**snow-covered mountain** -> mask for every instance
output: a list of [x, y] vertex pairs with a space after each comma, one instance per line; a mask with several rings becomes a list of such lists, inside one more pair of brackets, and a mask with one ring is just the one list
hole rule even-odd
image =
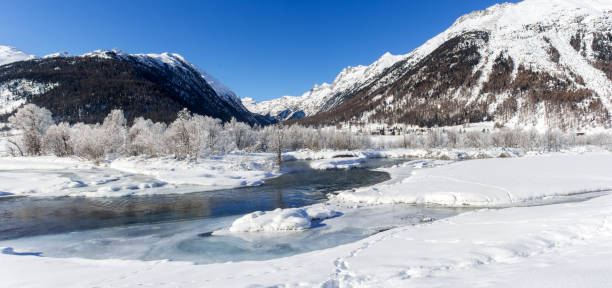
[[3, 65], [15, 62], [20, 61], [28, 60], [36, 58], [35, 56], [24, 52], [17, 49], [13, 47], [0, 45], [0, 65]]
[[315, 86], [301, 96], [287, 96], [267, 101], [257, 102], [251, 98], [243, 98], [242, 103], [252, 112], [273, 117], [279, 120], [297, 119], [313, 115], [320, 112], [329, 110], [336, 107], [344, 101], [346, 97], [363, 87], [369, 84], [388, 67], [403, 59], [407, 55], [393, 55], [387, 52], [380, 58], [369, 66], [360, 65], [355, 67], [348, 67], [342, 70], [331, 84], [325, 83]]
[[72, 56], [65, 52], [48, 55], [42, 58], [22, 57], [23, 62], [14, 62], [0, 66], [0, 113], [10, 113], [23, 103], [32, 102], [48, 108], [60, 119], [68, 121], [98, 122], [111, 109], [122, 108], [128, 118], [143, 116], [159, 121], [171, 121], [178, 110], [186, 108], [195, 113], [228, 120], [232, 117], [251, 124], [270, 124], [270, 119], [251, 113], [242, 104], [236, 94], [213, 77], [184, 59], [181, 55], [169, 53], [157, 54], [127, 54], [120, 51], [98, 50], [78, 56]]
[[[317, 103], [317, 99], [326, 99], [324, 103], [336, 103], [332, 109], [323, 108], [321, 112], [299, 121], [306, 124], [329, 124], [349, 121], [362, 123], [369, 122], [405, 123], [423, 126], [450, 125], [487, 121], [492, 121], [505, 126], [559, 127], [565, 129], [585, 129], [591, 127], [610, 127], [612, 104], [612, 1], [602, 0], [527, 0], [516, 4], [500, 4], [462, 16], [448, 29], [408, 54], [397, 58], [396, 62], [365, 77], [357, 77], [341, 86], [351, 88], [308, 99], [309, 93], [304, 94], [302, 102]], [[294, 98], [266, 101], [280, 107]], [[260, 113], [266, 112], [260, 103], [248, 107]]]

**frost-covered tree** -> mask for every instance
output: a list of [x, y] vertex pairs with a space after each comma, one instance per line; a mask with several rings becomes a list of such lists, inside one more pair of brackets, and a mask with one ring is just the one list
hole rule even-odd
[[71, 129], [70, 139], [69, 144], [73, 147], [75, 155], [94, 161], [98, 161], [104, 157], [107, 150], [105, 149], [106, 143], [105, 137], [107, 137], [107, 134], [104, 128], [100, 124], [91, 125], [80, 123], [73, 125]]
[[545, 132], [544, 137], [544, 145], [547, 151], [558, 151], [561, 149], [563, 141], [563, 135], [559, 129], [549, 129]]
[[173, 153], [176, 158], [181, 160], [187, 158], [190, 154], [193, 148], [192, 147], [193, 145], [189, 129], [189, 124], [188, 123], [191, 119], [192, 115], [187, 109], [183, 109], [177, 113], [177, 119], [171, 123], [166, 131], [166, 138], [169, 143]]
[[[173, 155], [178, 159], [197, 159], [203, 156], [224, 153], [235, 150], [247, 152], [270, 152], [275, 154], [277, 164], [282, 163], [282, 153], [284, 149], [296, 150], [303, 149], [320, 150], [324, 149], [343, 150], [377, 148], [474, 148], [485, 149], [495, 147], [505, 147], [520, 148], [524, 151], [557, 151], [562, 148], [574, 145], [597, 145], [612, 148], [612, 134], [606, 133], [582, 135], [554, 129], [541, 133], [534, 129], [528, 130], [499, 127], [492, 129], [473, 130], [458, 128], [415, 128], [400, 127], [401, 137], [372, 136], [363, 131], [363, 127], [355, 130], [342, 125], [315, 128], [298, 125], [278, 125], [262, 128], [257, 126], [253, 127], [233, 119], [224, 124], [219, 119], [192, 114], [186, 109], [179, 112], [175, 121], [168, 126], [164, 123], [156, 123], [141, 117], [135, 119], [132, 125], [128, 127], [127, 122], [121, 110], [112, 110], [102, 123], [93, 125], [80, 123], [71, 126], [67, 123], [53, 124], [51, 114], [48, 110], [32, 105], [26, 105], [10, 118], [10, 123], [17, 133], [8, 138], [9, 151], [14, 155], [37, 155], [44, 152], [60, 156], [74, 155], [96, 161], [105, 157], [132, 156], [140, 155], [155, 156]], [[397, 126], [393, 126], [393, 131], [397, 132]], [[380, 127], [375, 127], [376, 131], [380, 131]]]
[[303, 136], [305, 138], [303, 139], [305, 148], [311, 149], [312, 150], [317, 151], [321, 149], [320, 140], [319, 142], [321, 135], [321, 130], [322, 129], [319, 128], [315, 129], [305, 129], [305, 132]]
[[292, 125], [286, 128], [287, 140], [287, 145], [289, 149], [293, 150], [297, 150], [303, 148], [304, 148], [304, 143], [305, 137], [304, 137], [307, 132], [305, 131], [309, 130], [298, 125]]
[[44, 140], [45, 151], [53, 154], [59, 157], [64, 157], [72, 155], [74, 153], [71, 141], [71, 126], [65, 122], [60, 122], [62, 123], [52, 125], [47, 129], [45, 133]]
[[165, 150], [163, 139], [164, 133], [166, 129], [166, 125], [163, 123], [155, 123], [149, 119], [146, 119], [139, 117], [134, 120], [133, 124], [129, 129], [127, 133], [127, 153], [134, 156], [139, 155], [155, 156], [163, 154]]
[[243, 150], [252, 144], [251, 137], [251, 133], [252, 131], [250, 126], [242, 122], [237, 121], [233, 116], [232, 119], [224, 125], [224, 130], [228, 135], [235, 148], [239, 150]]
[[208, 153], [215, 153], [224, 152], [227, 146], [223, 142], [223, 136], [224, 136], [222, 124], [220, 119], [213, 118], [209, 117], [203, 117], [202, 120], [203, 127], [202, 128], [205, 137], [204, 144], [205, 151]]
[[269, 126], [264, 129], [263, 133], [265, 133], [268, 144], [269, 149], [275, 152], [277, 161], [276, 161], [279, 168], [282, 162], [282, 152], [285, 145], [285, 137], [287, 132], [284, 126], [280, 125], [272, 125], [274, 126]]
[[43, 149], [43, 138], [48, 127], [54, 124], [51, 113], [48, 109], [40, 107], [34, 104], [27, 104], [21, 108], [12, 116], [8, 119], [10, 124], [15, 128], [21, 130], [21, 138], [13, 142], [20, 146], [20, 150], [29, 155], [40, 155]]
[[532, 151], [536, 149], [541, 146], [541, 142], [542, 142], [540, 135], [536, 129], [532, 128], [526, 132], [522, 140], [521, 145], [524, 151]]
[[470, 131], [466, 133], [465, 145], [469, 147], [478, 148], [484, 148], [488, 143], [487, 137], [484, 132], [474, 131]]
[[110, 112], [104, 120], [102, 127], [104, 131], [105, 136], [102, 140], [104, 141], [105, 154], [120, 154], [124, 152], [126, 141], [127, 130], [126, 126], [127, 122], [122, 111], [122, 110], [115, 109]]
[[428, 133], [427, 137], [427, 141], [426, 144], [430, 147], [441, 147], [446, 146], [447, 142], [447, 136], [442, 129], [433, 129]]
[[201, 152], [204, 138], [203, 132], [207, 121], [206, 117], [197, 115], [195, 116], [190, 113], [186, 108], [178, 112], [176, 120], [171, 123], [166, 131], [166, 138], [169, 142], [171, 150], [176, 158], [181, 160], [186, 159], [197, 159]]
[[448, 146], [452, 148], [456, 148], [461, 146], [462, 144], [462, 135], [455, 130], [453, 129], [451, 129], [446, 131], [447, 139]]

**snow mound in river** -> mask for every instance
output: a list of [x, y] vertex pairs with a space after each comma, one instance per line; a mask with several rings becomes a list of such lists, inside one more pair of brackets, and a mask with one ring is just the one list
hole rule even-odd
[[356, 168], [366, 161], [365, 157], [350, 157], [348, 158], [338, 158], [317, 160], [310, 163], [311, 168], [320, 170], [341, 169], [351, 169]]
[[258, 211], [248, 214], [234, 221], [229, 229], [230, 232], [264, 232], [287, 231], [294, 231], [305, 230], [311, 228], [314, 222], [334, 217], [339, 216], [339, 212], [332, 210], [323, 205], [317, 205], [315, 206], [306, 208], [274, 209], [276, 210], [266, 212]]

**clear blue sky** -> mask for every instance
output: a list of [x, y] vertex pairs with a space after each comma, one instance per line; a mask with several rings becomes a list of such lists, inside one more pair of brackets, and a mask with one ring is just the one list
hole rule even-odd
[[131, 1], [53, 1], [3, 0], [0, 4], [0, 45], [9, 45], [39, 56], [61, 51], [80, 54], [94, 50], [118, 48], [129, 53], [150, 53], [173, 52], [178, 53], [222, 81], [240, 96], [263, 100], [288, 95], [300, 95], [316, 83], [331, 82], [343, 67], [371, 63], [387, 51], [393, 54], [405, 54], [450, 26], [457, 17], [474, 10], [483, 9], [498, 2], [494, 0], [394, 1], [231, 1]]

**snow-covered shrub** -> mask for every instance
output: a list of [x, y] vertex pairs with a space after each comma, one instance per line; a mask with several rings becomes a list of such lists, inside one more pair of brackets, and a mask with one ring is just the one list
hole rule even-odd
[[304, 147], [314, 151], [317, 151], [321, 149], [320, 140], [321, 130], [320, 128], [318, 129], [307, 129], [303, 136]]
[[298, 125], [291, 125], [291, 126], [287, 128], [287, 145], [288, 149], [295, 150], [301, 149], [305, 148], [304, 134], [305, 130], [307, 130]]
[[141, 155], [155, 156], [164, 154], [165, 150], [165, 146], [163, 142], [163, 136], [167, 126], [163, 123], [155, 123], [150, 120], [140, 117], [135, 119], [133, 124], [129, 129], [127, 133], [127, 153], [132, 156]]
[[51, 125], [46, 131], [44, 137], [44, 146], [46, 151], [55, 155], [59, 157], [64, 157], [68, 156], [73, 155], [73, 149], [71, 141], [71, 128], [69, 124], [65, 122], [60, 123]]
[[456, 148], [461, 147], [462, 143], [462, 135], [453, 129], [446, 131], [447, 146], [452, 148]]
[[224, 137], [223, 129], [221, 120], [219, 119], [203, 116], [200, 119], [200, 123], [202, 126], [202, 132], [204, 136], [204, 152], [210, 154], [221, 153], [226, 150], [226, 145]]
[[563, 139], [563, 135], [559, 129], [550, 129], [545, 132], [544, 137], [544, 143], [546, 151], [559, 151], [562, 147]]
[[489, 142], [487, 139], [487, 135], [485, 133], [477, 131], [471, 131], [466, 133], [466, 140], [465, 144], [469, 147], [479, 148], [483, 148], [487, 146]]
[[105, 146], [106, 141], [103, 139], [107, 136], [105, 129], [98, 124], [94, 125], [90, 125], [82, 123], [77, 123], [71, 127], [70, 139], [69, 143], [73, 148], [75, 155], [94, 161], [97, 161], [104, 157], [106, 151]]
[[212, 152], [216, 151], [222, 147], [216, 143], [223, 134], [220, 127], [220, 121], [209, 117], [198, 115], [192, 115], [186, 108], [178, 113], [176, 120], [170, 124], [166, 130], [165, 137], [169, 145], [169, 149], [177, 159], [197, 159], [205, 151]]
[[237, 121], [233, 116], [232, 119], [224, 125], [224, 129], [228, 136], [229, 140], [232, 145], [227, 145], [242, 151], [253, 144], [255, 139], [252, 134], [253, 131], [250, 126], [242, 122]]
[[612, 134], [611, 132], [605, 133], [600, 133], [595, 134], [585, 137], [580, 135], [580, 139], [578, 143], [585, 143], [589, 145], [594, 145], [599, 146], [606, 147], [611, 150], [612, 150]]
[[446, 146], [448, 141], [446, 135], [443, 130], [439, 129], [434, 129], [427, 134], [427, 139], [426, 143], [428, 147], [442, 147]]

